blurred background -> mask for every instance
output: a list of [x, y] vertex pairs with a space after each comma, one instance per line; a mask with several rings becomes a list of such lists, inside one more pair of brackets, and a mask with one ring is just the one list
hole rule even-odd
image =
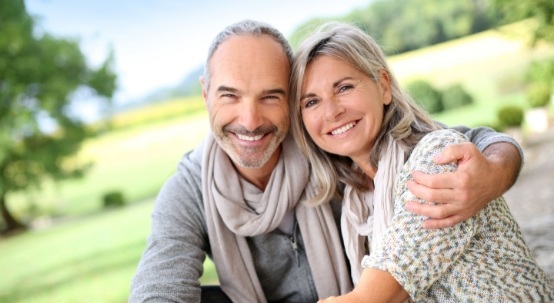
[[[506, 195], [512, 209], [539, 264], [554, 278], [554, 162], [547, 153], [554, 145], [553, 117], [554, 57], [554, 2], [537, 0], [409, 0], [275, 1], [145, 1], [0, 0], [0, 302], [126, 302], [130, 283], [150, 230], [150, 214], [156, 194], [185, 152], [195, 147], [210, 129], [198, 81], [211, 39], [228, 24], [248, 18], [267, 22], [282, 31], [294, 47], [317, 25], [330, 20], [353, 21], [376, 39], [387, 52], [394, 72], [417, 101], [438, 120], [449, 125], [489, 126], [514, 136], [524, 148], [526, 161], [518, 182]], [[207, 261], [201, 283], [217, 283], [217, 277], [211, 263]]]

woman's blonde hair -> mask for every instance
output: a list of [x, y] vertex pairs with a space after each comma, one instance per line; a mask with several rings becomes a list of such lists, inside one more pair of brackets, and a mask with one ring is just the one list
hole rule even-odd
[[439, 128], [430, 118], [427, 113], [418, 107], [411, 98], [400, 86], [387, 63], [385, 55], [377, 43], [368, 35], [359, 28], [350, 24], [333, 22], [325, 24], [314, 33], [301, 43], [295, 55], [290, 83], [290, 90], [291, 130], [296, 141], [311, 164], [312, 176], [319, 188], [319, 192], [311, 202], [317, 204], [341, 197], [341, 182], [352, 186], [359, 191], [366, 191], [370, 189], [370, 181], [364, 173], [351, 167], [353, 163], [350, 158], [329, 153], [319, 148], [308, 134], [304, 126], [302, 118], [302, 109], [299, 102], [306, 67], [314, 59], [319, 56], [330, 56], [346, 62], [377, 82], [381, 71], [385, 71], [389, 76], [392, 98], [392, 102], [384, 107], [384, 116], [380, 131], [372, 150], [368, 156], [372, 165], [376, 168], [379, 159], [384, 151], [390, 138], [397, 141], [408, 156], [414, 147], [425, 134]]

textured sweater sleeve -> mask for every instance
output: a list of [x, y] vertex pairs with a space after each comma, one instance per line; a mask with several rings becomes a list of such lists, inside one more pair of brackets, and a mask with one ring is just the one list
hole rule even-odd
[[147, 240], [147, 246], [140, 261], [135, 275], [131, 283], [131, 293], [128, 302], [200, 302], [200, 286], [199, 279], [203, 272], [203, 265], [208, 247], [203, 205], [201, 191], [200, 162], [194, 160], [189, 152], [183, 159], [179, 165], [178, 172], [167, 181], [159, 193], [152, 213], [151, 233]]
[[[394, 197], [395, 201], [393, 221], [377, 249], [362, 261], [363, 266], [384, 270], [390, 273], [416, 301], [433, 283], [449, 270], [450, 266], [463, 254], [476, 230], [476, 223], [473, 217], [464, 222], [448, 228], [427, 230], [423, 228], [422, 221], [428, 218], [408, 212], [404, 209], [405, 201], [416, 200], [406, 187], [406, 182], [411, 179], [411, 173], [416, 170], [436, 174], [456, 170], [456, 164], [436, 165], [432, 160], [434, 155], [448, 145], [468, 141], [463, 135], [453, 130], [447, 129], [433, 132], [424, 137], [415, 148], [398, 177]], [[421, 203], [426, 203], [422, 199], [416, 199]]]

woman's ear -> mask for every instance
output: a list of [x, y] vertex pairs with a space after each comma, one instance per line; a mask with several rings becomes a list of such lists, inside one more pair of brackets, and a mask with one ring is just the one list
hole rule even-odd
[[382, 68], [379, 72], [379, 83], [381, 90], [382, 97], [383, 103], [384, 105], [388, 105], [391, 103], [392, 99], [392, 94], [390, 84], [390, 79], [389, 75], [387, 71], [383, 69]]

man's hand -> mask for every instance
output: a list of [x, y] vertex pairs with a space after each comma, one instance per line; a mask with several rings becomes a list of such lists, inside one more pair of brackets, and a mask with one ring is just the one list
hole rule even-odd
[[424, 228], [439, 228], [453, 226], [470, 218], [483, 208], [490, 201], [500, 196], [511, 187], [517, 178], [521, 164], [521, 158], [516, 148], [508, 143], [498, 143], [491, 145], [482, 153], [470, 142], [448, 146], [434, 158], [435, 164], [443, 164], [455, 161], [458, 165], [458, 169], [454, 172], [432, 175], [421, 172], [412, 172], [414, 180], [407, 183], [408, 188], [415, 196], [430, 202], [441, 203], [436, 205], [430, 204], [421, 204], [415, 201], [406, 202], [406, 209], [414, 213], [430, 217], [424, 224]]

